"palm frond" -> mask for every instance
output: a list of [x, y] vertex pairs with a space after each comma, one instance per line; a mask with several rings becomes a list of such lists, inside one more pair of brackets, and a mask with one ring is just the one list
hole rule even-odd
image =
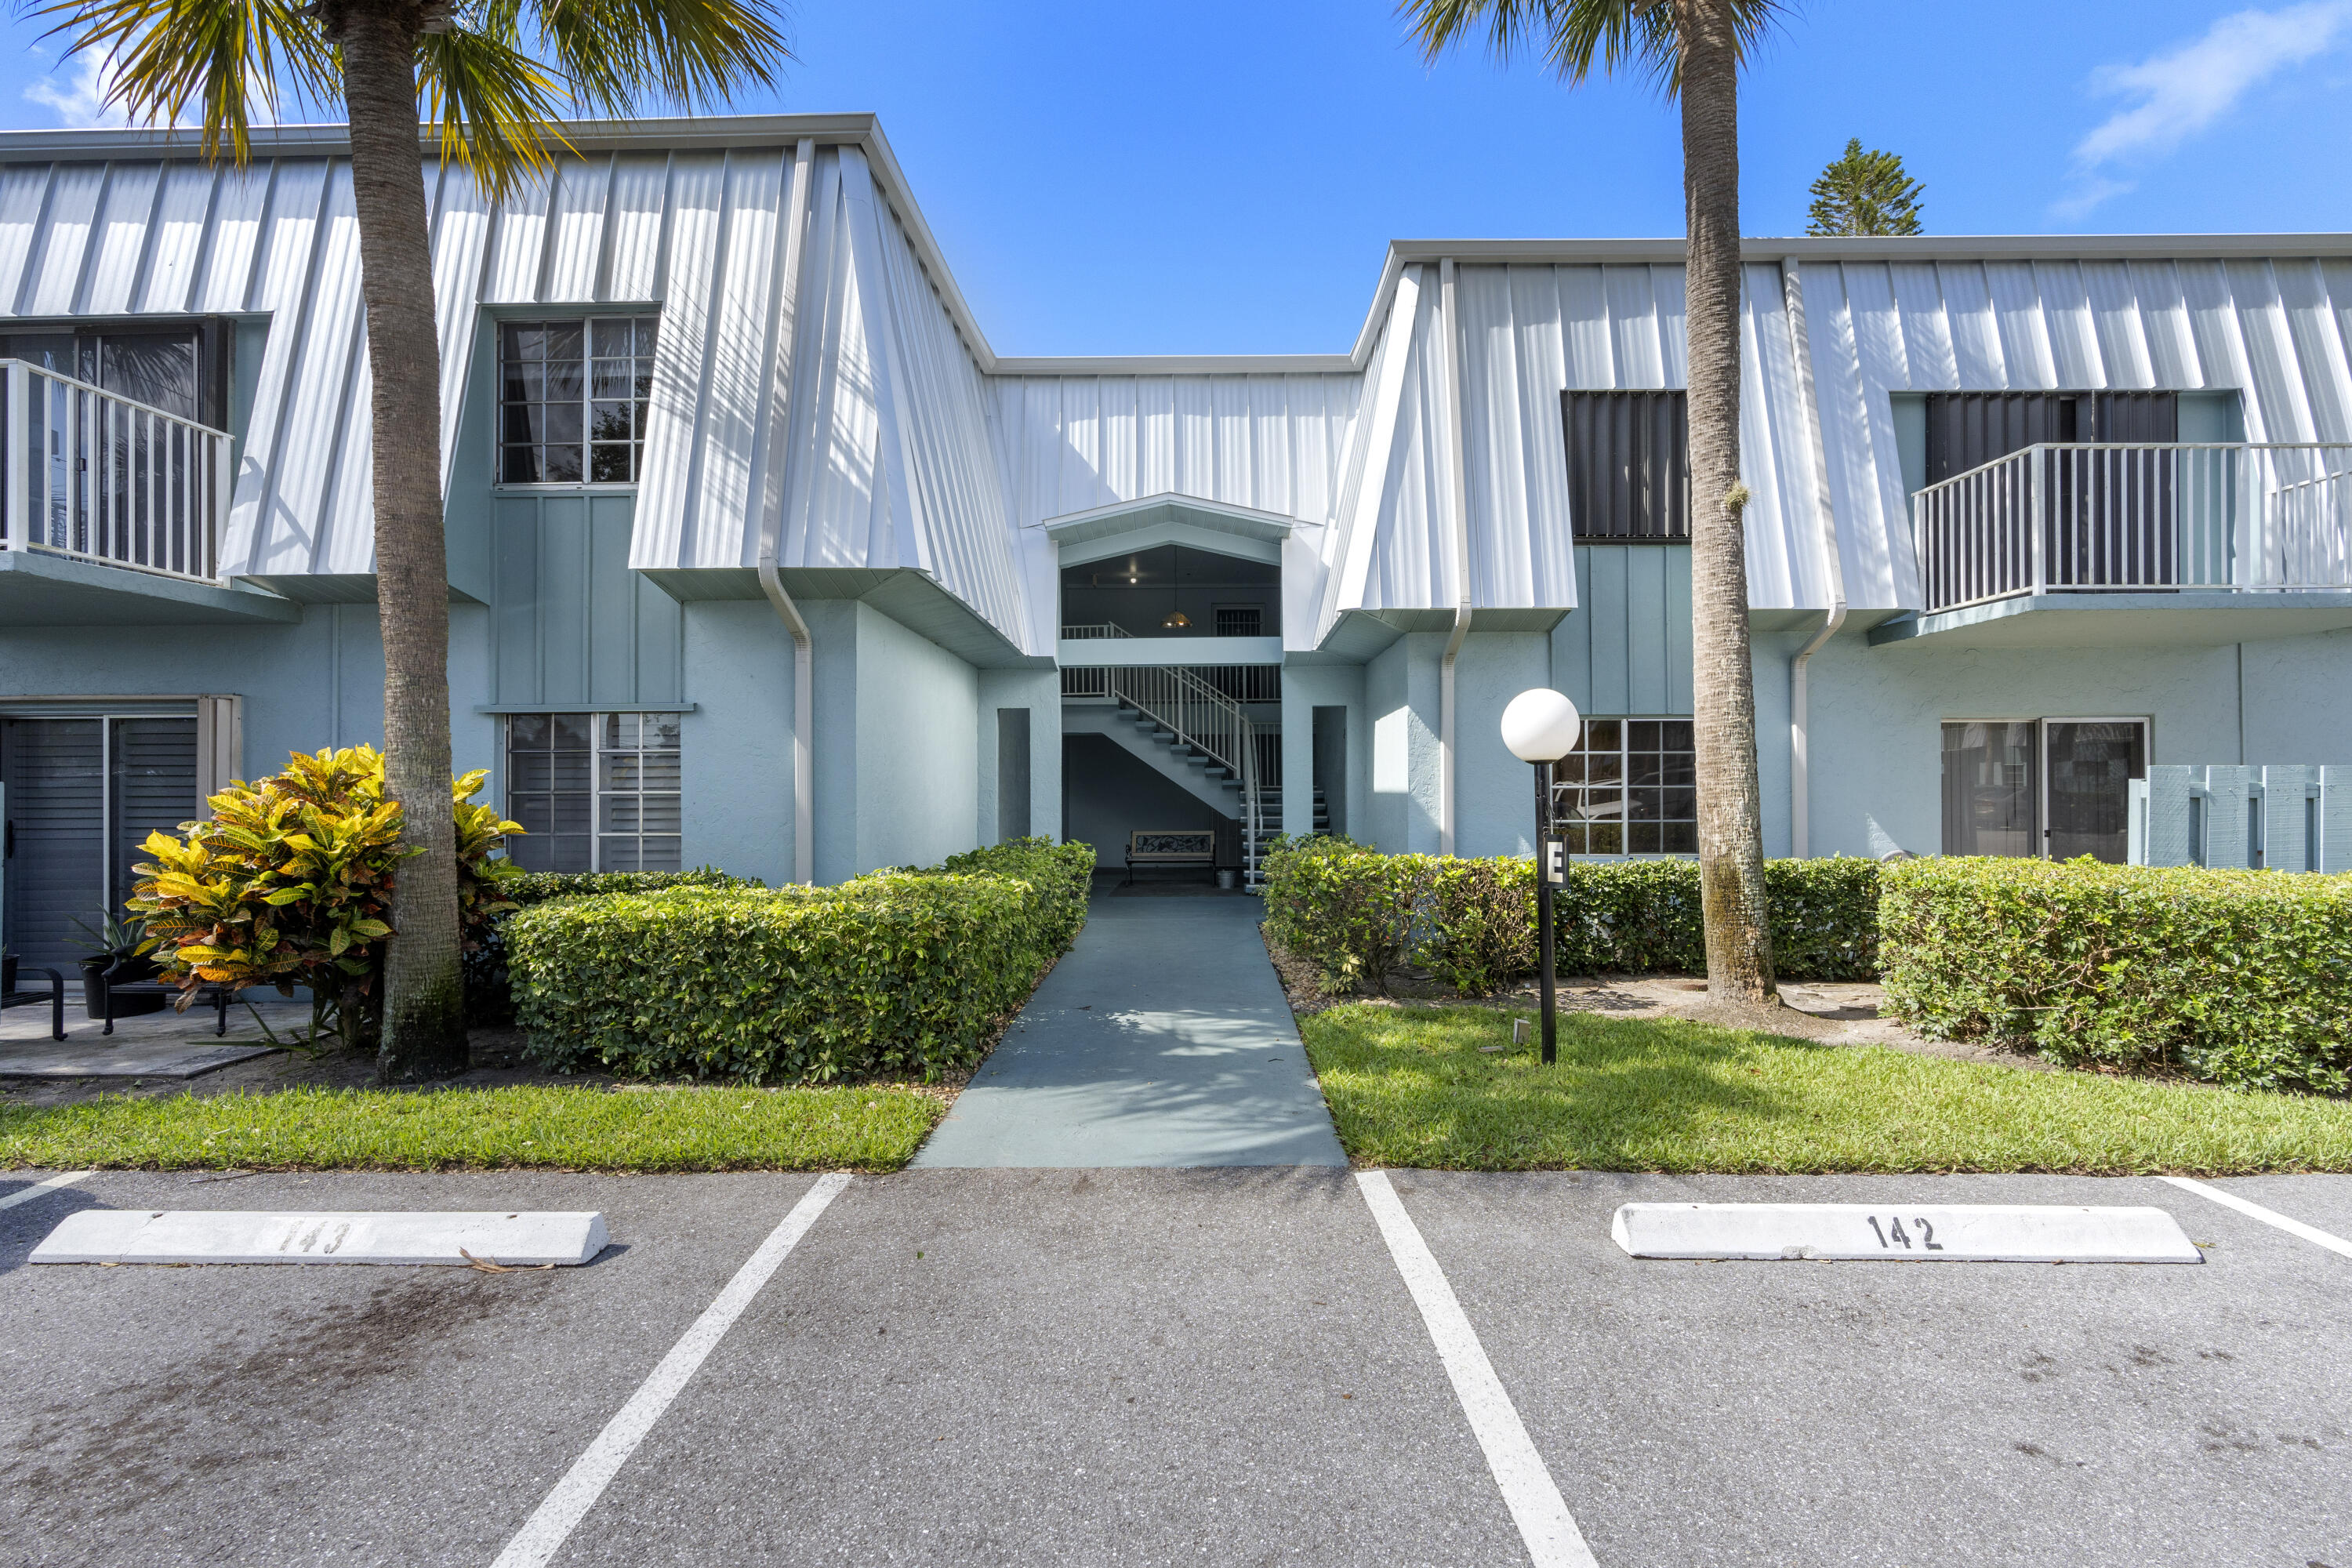
[[120, 106], [135, 124], [177, 123], [195, 103], [207, 157], [219, 157], [224, 141], [239, 164], [249, 157], [250, 130], [257, 103], [275, 121], [283, 88], [290, 86], [297, 96], [329, 104], [340, 100], [340, 74], [320, 25], [287, 0], [63, 0], [33, 8], [31, 15], [53, 20], [47, 36], [68, 36], [68, 55], [100, 50], [111, 80], [108, 102]]
[[562, 140], [552, 125], [564, 110], [563, 84], [524, 48], [519, 34], [520, 0], [486, 0], [455, 16], [451, 31], [420, 35], [417, 46], [418, 85], [423, 102], [420, 119], [436, 133], [442, 162], [465, 167], [490, 194], [504, 195], [517, 183], [549, 167], [548, 139]]
[[595, 112], [617, 116], [632, 113], [647, 94], [684, 109], [724, 99], [744, 86], [772, 87], [776, 62], [790, 58], [779, 19], [767, 0], [537, 0], [537, 25], [575, 103]]
[[[1645, 77], [1670, 100], [1679, 93], [1680, 60], [1674, 0], [1399, 0], [1398, 14], [1406, 19], [1425, 59], [1433, 62], [1454, 46], [1483, 32], [1489, 52], [1499, 63], [1524, 50], [1538, 50], [1556, 75], [1573, 87], [1590, 79], [1597, 62], [1604, 75], [1629, 69]], [[1745, 65], [1789, 6], [1784, 0], [1723, 0], [1730, 11], [1738, 57]]]

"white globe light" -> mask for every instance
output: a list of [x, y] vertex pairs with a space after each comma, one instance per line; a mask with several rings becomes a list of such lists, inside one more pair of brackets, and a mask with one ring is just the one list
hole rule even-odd
[[1501, 733], [1506, 746], [1520, 760], [1530, 763], [1553, 762], [1569, 754], [1575, 748], [1580, 729], [1580, 716], [1570, 699], [1550, 689], [1533, 689], [1521, 693], [1507, 705], [1501, 718]]

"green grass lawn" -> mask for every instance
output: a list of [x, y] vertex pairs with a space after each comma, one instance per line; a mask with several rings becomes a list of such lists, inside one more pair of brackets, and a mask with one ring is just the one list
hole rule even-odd
[[1558, 1066], [1542, 1068], [1534, 1045], [1510, 1046], [1511, 1013], [1484, 1008], [1386, 1007], [1353, 1004], [1304, 1018], [1301, 1030], [1346, 1149], [1359, 1163], [1477, 1170], [1566, 1168], [1685, 1173], [2005, 1172], [2229, 1173], [2273, 1171], [2352, 1171], [2352, 1102], [1951, 1061], [1876, 1047], [1840, 1047], [1677, 1020], [1627, 1020], [1570, 1013], [1559, 1019]]
[[905, 1089], [840, 1087], [771, 1090], [697, 1087], [610, 1092], [587, 1088], [519, 1086], [415, 1092], [315, 1089], [154, 1099], [111, 1097], [52, 1109], [0, 1105], [0, 1167], [439, 1170], [533, 1167], [636, 1172], [837, 1169], [892, 1171], [904, 1165], [945, 1111], [940, 1101]]

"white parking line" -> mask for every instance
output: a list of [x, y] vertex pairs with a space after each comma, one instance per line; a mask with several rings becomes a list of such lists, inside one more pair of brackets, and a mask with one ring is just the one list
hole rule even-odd
[[2167, 1175], [2157, 1178], [2186, 1191], [2189, 1191], [2337, 1254], [2352, 1258], [2352, 1243], [2220, 1188], [2189, 1178]]
[[1470, 1425], [1537, 1568], [1598, 1568], [1591, 1553], [1436, 1260], [1382, 1171], [1360, 1173], [1357, 1179], [1394, 1261], [1418, 1307]]
[[49, 1192], [68, 1186], [94, 1173], [89, 1169], [58, 1174], [0, 1197], [0, 1211], [37, 1199]]
[[493, 1568], [543, 1568], [730, 1327], [835, 1195], [851, 1182], [848, 1173], [823, 1174], [703, 1312], [549, 1494], [497, 1559]]

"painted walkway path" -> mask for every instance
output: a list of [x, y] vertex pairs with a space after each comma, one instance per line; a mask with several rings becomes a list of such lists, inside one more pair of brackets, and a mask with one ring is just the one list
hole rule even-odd
[[1255, 898], [1097, 897], [1077, 942], [1046, 978], [913, 1163], [919, 1167], [1034, 1167], [1341, 1165], [1347, 1163], [1257, 929], [1264, 905]]

